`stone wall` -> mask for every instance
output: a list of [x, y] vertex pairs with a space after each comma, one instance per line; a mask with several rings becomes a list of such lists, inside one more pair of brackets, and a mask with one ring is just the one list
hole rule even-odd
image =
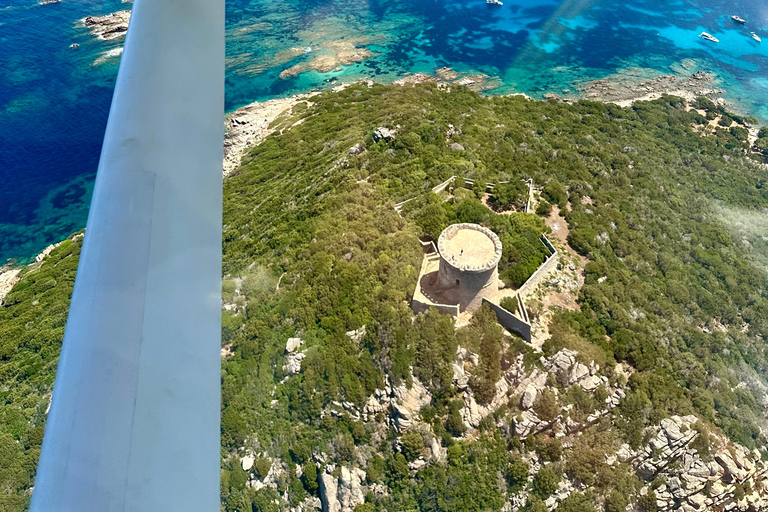
[[531, 325], [499, 305], [495, 304], [484, 297], [482, 302], [487, 303], [496, 314], [499, 324], [510, 332], [518, 335], [526, 341], [531, 342]]
[[[455, 175], [436, 186], [432, 188], [432, 192], [437, 193], [441, 192], [447, 188], [450, 183], [452, 183], [455, 178]], [[400, 212], [403, 206], [417, 197], [414, 197], [398, 203], [396, 203], [394, 207], [396, 211]]]
[[415, 313], [426, 313], [430, 307], [436, 308], [439, 312], [457, 317], [458, 317], [460, 307], [459, 305], [439, 304], [417, 300], [418, 299], [413, 299], [411, 305], [412, 308]]
[[541, 238], [542, 243], [549, 249], [550, 255], [547, 259], [529, 278], [518, 290], [518, 295], [525, 297], [534, 291], [547, 275], [550, 271], [555, 269], [559, 260], [559, 254], [549, 240], [544, 235]]

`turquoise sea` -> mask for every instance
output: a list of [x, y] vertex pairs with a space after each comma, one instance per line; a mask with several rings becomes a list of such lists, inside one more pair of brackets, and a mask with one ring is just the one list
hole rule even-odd
[[[524, 92], [536, 97], [575, 89], [580, 83], [627, 71], [640, 76], [702, 70], [714, 73], [733, 106], [768, 121], [768, 3], [716, 0], [624, 0], [504, 0], [504, 6], [487, 6], [484, 0], [227, 0], [227, 109], [368, 76], [386, 83], [413, 72], [433, 73], [444, 65], [463, 73], [482, 73], [491, 77], [489, 94]], [[66, 0], [41, 6], [36, 0], [0, 0], [0, 265], [8, 259], [22, 261], [84, 226], [119, 59], [120, 40], [104, 41], [92, 37], [78, 21], [88, 15], [101, 15], [131, 7], [120, 0]], [[722, 41], [714, 45], [697, 37], [704, 30]], [[742, 27], [729, 18], [733, 13], [745, 17], [748, 23]], [[766, 39], [761, 45], [749, 37], [752, 30]]]

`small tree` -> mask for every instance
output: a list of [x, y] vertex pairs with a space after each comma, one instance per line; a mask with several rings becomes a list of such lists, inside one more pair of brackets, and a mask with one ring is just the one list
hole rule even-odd
[[541, 468], [537, 474], [534, 477], [532, 484], [534, 494], [543, 500], [546, 500], [558, 487], [562, 476], [554, 469], [552, 465], [548, 465]]
[[254, 460], [253, 469], [254, 473], [260, 478], [265, 478], [268, 474], [271, 468], [271, 462], [268, 458], [264, 457], [259, 457]]
[[658, 508], [656, 495], [654, 491], [649, 489], [647, 494], [638, 497], [638, 504], [643, 512], [657, 512]]
[[529, 473], [529, 465], [524, 461], [518, 457], [515, 457], [510, 460], [507, 470], [506, 479], [509, 486], [512, 490], [519, 490], [526, 484]]
[[605, 501], [605, 512], [624, 512], [628, 504], [625, 496], [619, 491], [614, 489], [610, 493], [607, 497]]
[[408, 461], [412, 461], [418, 458], [421, 454], [424, 447], [423, 437], [422, 437], [421, 433], [415, 430], [411, 430], [401, 435], [402, 453]]
[[483, 197], [485, 195], [487, 187], [487, 183], [484, 181], [479, 179], [475, 179], [473, 184], [472, 189], [478, 199]]
[[536, 208], [535, 213], [540, 216], [547, 217], [550, 215], [552, 208], [552, 204], [545, 200], [541, 200]]
[[550, 423], [559, 415], [560, 409], [554, 392], [548, 389], [544, 389], [537, 398], [533, 406], [533, 410], [539, 418]]
[[318, 479], [317, 466], [312, 462], [308, 462], [303, 468], [303, 474], [301, 478], [303, 484], [306, 490], [311, 494], [316, 495], [319, 487], [318, 483]]

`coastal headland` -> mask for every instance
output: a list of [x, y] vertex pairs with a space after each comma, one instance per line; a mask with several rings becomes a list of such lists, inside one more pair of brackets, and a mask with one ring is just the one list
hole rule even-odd
[[[715, 76], [702, 71], [678, 74], [667, 74], [648, 79], [648, 70], [633, 68], [604, 79], [587, 82], [577, 88], [562, 95], [548, 93], [544, 95], [545, 100], [558, 100], [568, 102], [587, 100], [616, 104], [627, 108], [637, 101], [652, 101], [666, 95], [681, 97], [689, 104], [702, 96], [730, 108], [723, 97], [726, 91], [718, 87]], [[239, 166], [247, 148], [258, 145], [271, 133], [290, 129], [292, 125], [288, 121], [292, 116], [293, 109], [302, 104], [309, 105], [311, 98], [324, 91], [316, 89], [309, 92], [261, 102], [255, 102], [239, 108], [226, 115], [223, 172], [224, 177], [231, 175]], [[393, 85], [403, 86], [424, 83], [435, 83], [441, 88], [449, 90], [452, 85], [465, 86], [477, 92], [484, 92], [492, 90], [499, 85], [499, 79], [483, 74], [460, 73], [447, 66], [436, 70], [434, 74], [414, 73], [394, 81]], [[370, 85], [376, 82], [368, 78], [353, 82], [346, 82], [330, 87], [331, 91], [338, 92], [354, 83], [366, 83]], [[749, 127], [751, 139], [755, 139], [758, 127]], [[529, 99], [533, 99], [525, 93], [517, 93]]]

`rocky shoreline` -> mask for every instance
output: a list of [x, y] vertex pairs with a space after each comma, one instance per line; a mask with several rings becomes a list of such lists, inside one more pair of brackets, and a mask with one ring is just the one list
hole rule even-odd
[[23, 268], [15, 267], [5, 266], [0, 268], [0, 306], [2, 306], [5, 298], [19, 280], [20, 279], [19, 275]]
[[713, 100], [719, 98], [725, 93], [724, 89], [714, 87], [714, 77], [702, 71], [698, 71], [689, 76], [679, 76], [671, 74], [659, 76], [650, 80], [639, 81], [619, 78], [597, 80], [588, 82], [579, 88], [580, 95], [575, 99], [586, 99], [612, 103], [625, 107], [629, 106], [636, 101], [649, 101], [657, 99], [666, 94], [681, 97], [689, 102], [703, 96]]
[[83, 237], [84, 233], [79, 233], [70, 236], [59, 242], [48, 246], [35, 257], [34, 261], [24, 266], [17, 266], [9, 264], [0, 267], [0, 306], [2, 306], [5, 298], [11, 291], [15, 285], [21, 278], [20, 274], [26, 268], [32, 267], [42, 262], [51, 252], [62, 244], [66, 239], [76, 240]]
[[225, 121], [225, 130], [223, 172], [224, 177], [231, 175], [239, 166], [246, 149], [258, 145], [270, 134], [275, 131], [269, 127], [279, 116], [289, 111], [300, 102], [308, 99], [319, 93], [310, 91], [310, 93], [294, 95], [286, 98], [269, 100], [264, 102], [255, 102], [239, 109], [227, 115]]
[[[258, 145], [269, 135], [279, 129], [285, 129], [275, 122], [282, 116], [288, 118], [294, 107], [303, 102], [311, 104], [308, 100], [322, 92], [319, 90], [313, 90], [307, 93], [298, 94], [283, 98], [274, 99], [263, 102], [255, 102], [240, 108], [226, 115], [225, 120], [225, 130], [223, 172], [225, 178], [233, 174], [239, 166], [247, 148]], [[340, 91], [356, 82], [339, 84], [330, 90], [334, 91]], [[362, 81], [372, 83], [373, 81]]]
[[[666, 94], [681, 97], [690, 102], [701, 96], [722, 102], [723, 89], [715, 87], [713, 75], [699, 71], [686, 76], [664, 75], [649, 79], [639, 79], [637, 73], [628, 70], [623, 73], [608, 78], [588, 82], [577, 88], [575, 94], [568, 90], [568, 94], [562, 96], [550, 93], [544, 95], [544, 99], [555, 99], [570, 102], [589, 100], [616, 104], [623, 107], [631, 106], [635, 101], [649, 101], [657, 99]], [[274, 122], [282, 116], [287, 117], [295, 106], [320, 93], [319, 89], [310, 92], [262, 102], [254, 102], [226, 115], [223, 169], [224, 177], [230, 176], [238, 167], [247, 148], [257, 145], [278, 128]], [[410, 74], [391, 83], [402, 86], [421, 83], [435, 83], [442, 88], [449, 89], [451, 85], [462, 85], [481, 93], [498, 87], [498, 79], [484, 74], [461, 74], [448, 67], [437, 69], [434, 75], [422, 73]], [[336, 92], [354, 83], [375, 83], [369, 79], [362, 79], [356, 82], [345, 82], [331, 89]], [[533, 99], [524, 93], [508, 94]], [[280, 127], [281, 131], [291, 127]]]

